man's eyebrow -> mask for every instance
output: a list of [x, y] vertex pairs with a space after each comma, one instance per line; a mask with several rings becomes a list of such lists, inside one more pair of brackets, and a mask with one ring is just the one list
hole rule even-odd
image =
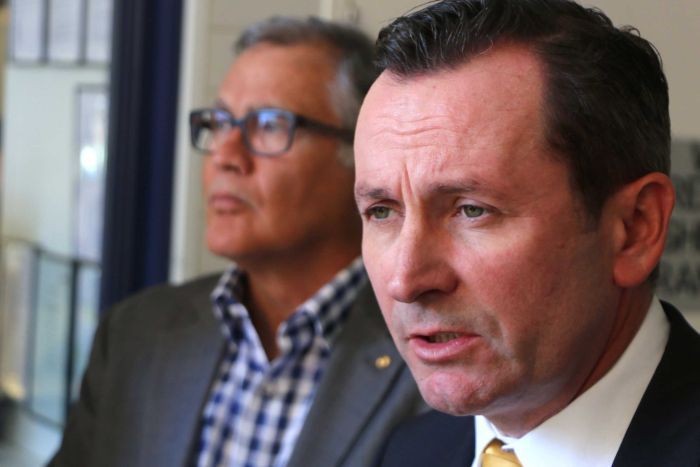
[[[451, 194], [470, 193], [480, 191], [487, 191], [481, 182], [474, 180], [466, 181], [446, 182], [437, 182], [429, 185], [426, 191], [430, 193], [443, 194]], [[390, 191], [384, 188], [378, 187], [372, 187], [366, 184], [358, 183], [355, 189], [355, 198], [370, 198], [375, 199], [391, 197]]]
[[390, 198], [390, 192], [386, 189], [378, 187], [371, 187], [365, 184], [358, 184], [355, 189], [355, 199], [363, 199], [367, 198], [372, 199], [383, 199]]
[[431, 184], [428, 189], [428, 192], [440, 194], [446, 194], [448, 195], [453, 194], [470, 193], [478, 191], [483, 188], [482, 184], [474, 180], [469, 180], [467, 181], [460, 181], [448, 183], [443, 183], [445, 182]]

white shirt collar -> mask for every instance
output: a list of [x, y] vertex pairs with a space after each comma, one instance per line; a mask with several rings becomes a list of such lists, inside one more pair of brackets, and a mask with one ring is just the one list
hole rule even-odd
[[484, 416], [475, 417], [476, 438], [474, 467], [480, 466], [480, 454], [493, 437], [498, 437], [506, 443], [506, 447], [514, 450], [523, 467], [532, 467], [554, 465], [565, 465], [569, 467], [608, 467], [612, 464], [629, 424], [663, 354], [669, 336], [669, 324], [658, 298], [654, 298], [640, 329], [618, 361], [600, 380], [561, 411], [519, 439], [501, 436]]

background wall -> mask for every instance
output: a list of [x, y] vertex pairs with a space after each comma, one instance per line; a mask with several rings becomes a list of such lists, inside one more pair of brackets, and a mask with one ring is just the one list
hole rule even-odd
[[102, 69], [64, 68], [53, 66], [24, 66], [7, 64], [5, 77], [6, 81], [3, 134], [3, 150], [6, 155], [3, 164], [2, 230], [2, 237], [16, 237], [36, 242], [45, 248], [66, 255], [73, 255], [74, 213], [79, 162], [77, 143], [77, 86], [84, 84], [105, 84], [107, 80], [106, 71]]
[[[28, 417], [5, 409], [0, 416], [0, 465], [42, 465], [57, 446], [60, 436], [53, 423], [54, 415], [61, 416], [64, 403], [62, 383], [67, 361], [67, 298], [64, 293], [70, 283], [68, 259], [48, 255], [38, 256], [32, 244], [66, 257], [75, 255], [77, 192], [80, 170], [80, 153], [78, 145], [78, 86], [107, 86], [107, 65], [73, 66], [51, 63], [18, 64], [6, 61], [8, 22], [7, 2], [1, 2], [5, 5], [0, 12], [0, 103], [2, 110], [2, 152], [0, 160], [0, 235], [2, 241], [2, 267], [0, 271], [0, 400], [6, 396], [34, 415]], [[80, 341], [77, 352], [89, 345], [96, 315], [94, 306], [78, 331], [74, 342]], [[30, 243], [7, 241], [15, 239], [26, 240]]]

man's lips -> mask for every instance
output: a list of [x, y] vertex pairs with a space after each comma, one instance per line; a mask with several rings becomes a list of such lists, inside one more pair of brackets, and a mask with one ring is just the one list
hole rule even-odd
[[421, 336], [420, 335], [416, 337], [424, 339], [431, 343], [443, 343], [448, 342], [457, 338], [460, 337], [460, 333], [452, 332], [440, 332], [442, 333], [437, 333], [430, 335]]
[[242, 198], [229, 193], [214, 193], [208, 197], [208, 203], [210, 208], [217, 212], [230, 213], [240, 211], [249, 206], [249, 204]]
[[216, 212], [225, 214], [228, 213], [236, 213], [252, 206], [250, 198], [241, 188], [239, 184], [235, 183], [237, 181], [221, 176], [208, 180], [206, 191], [208, 208]]
[[444, 363], [460, 358], [469, 352], [480, 336], [469, 332], [451, 331], [435, 331], [414, 333], [409, 336], [408, 340], [410, 349], [418, 359], [424, 362], [433, 364]]

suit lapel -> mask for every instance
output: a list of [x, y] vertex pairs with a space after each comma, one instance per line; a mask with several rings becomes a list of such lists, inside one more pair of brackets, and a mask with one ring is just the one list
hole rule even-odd
[[392, 436], [391, 442], [386, 446], [380, 465], [384, 467], [428, 466], [451, 467], [466, 467], [471, 465], [475, 456], [475, 431], [474, 416], [458, 417], [431, 410], [403, 424]]
[[289, 467], [318, 466], [336, 466], [339, 459], [343, 459], [397, 376], [402, 366], [400, 358], [382, 321], [381, 314], [368, 284], [361, 291], [335, 344], [322, 380], [289, 463]]
[[430, 435], [423, 440], [415, 439], [416, 445], [419, 450], [428, 441], [436, 443], [431, 448], [432, 458], [424, 462], [445, 467], [465, 467], [471, 465], [476, 455], [475, 450], [476, 437], [474, 416], [457, 417], [436, 412], [436, 416], [441, 417], [443, 422], [432, 427]]
[[676, 309], [667, 304], [663, 303], [670, 325], [669, 339], [661, 361], [644, 395], [627, 431], [613, 463], [614, 467], [634, 467], [664, 465], [691, 466], [700, 465], [700, 430], [697, 425], [700, 420], [700, 411], [698, 391], [700, 384], [700, 373], [696, 364], [700, 359], [700, 337], [690, 326]]
[[[148, 444], [144, 451], [151, 454], [144, 456], [151, 465], [182, 465], [182, 459], [188, 459], [200, 425], [199, 421], [224, 344], [224, 340], [219, 326], [212, 313], [209, 294], [214, 287], [214, 282], [207, 282], [191, 296], [182, 296], [180, 302], [173, 305], [178, 309], [172, 323], [157, 336], [157, 345], [155, 350], [151, 389], [147, 397], [145, 439]], [[193, 306], [197, 313], [192, 313]]]

